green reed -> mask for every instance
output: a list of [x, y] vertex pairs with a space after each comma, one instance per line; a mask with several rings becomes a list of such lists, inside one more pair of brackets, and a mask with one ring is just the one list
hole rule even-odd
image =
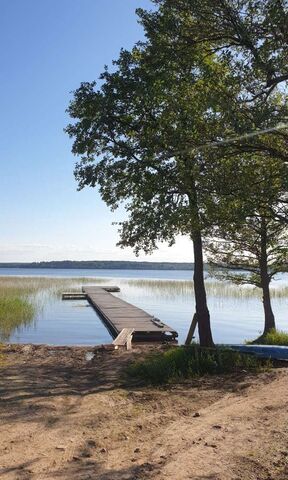
[[34, 318], [48, 301], [59, 295], [66, 289], [79, 291], [83, 283], [98, 284], [107, 283], [107, 279], [99, 278], [59, 278], [37, 277], [15, 277], [9, 276], [7, 277], [0, 277], [0, 341], [8, 341], [11, 334], [21, 326], [31, 324]]
[[[134, 287], [151, 291], [155, 294], [169, 297], [186, 296], [191, 296], [193, 292], [194, 284], [192, 280], [164, 280], [142, 279], [130, 279], [132, 280], [122, 281], [131, 287]], [[230, 298], [242, 299], [249, 298], [261, 298], [262, 294], [261, 289], [255, 287], [241, 286], [228, 282], [223, 282], [210, 280], [206, 282], [206, 287], [207, 295], [211, 297]], [[288, 298], [288, 287], [283, 286], [281, 287], [271, 287], [271, 298]]]

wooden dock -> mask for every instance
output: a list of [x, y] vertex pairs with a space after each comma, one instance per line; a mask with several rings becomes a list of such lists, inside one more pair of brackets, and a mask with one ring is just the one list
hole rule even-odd
[[133, 342], [138, 341], [142, 342], [165, 341], [175, 341], [178, 336], [176, 331], [148, 313], [141, 309], [111, 294], [111, 288], [94, 286], [86, 286], [81, 289], [89, 302], [102, 319], [114, 338], [118, 337], [125, 328], [125, 332], [130, 332], [133, 338]]

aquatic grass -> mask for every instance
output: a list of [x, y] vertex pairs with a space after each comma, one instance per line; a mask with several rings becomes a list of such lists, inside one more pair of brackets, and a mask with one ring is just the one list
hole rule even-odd
[[[193, 281], [186, 280], [134, 279], [121, 281], [129, 286], [152, 291], [156, 295], [171, 297], [184, 296], [190, 297], [193, 293], [194, 284]], [[206, 282], [206, 287], [207, 295], [212, 297], [244, 299], [249, 298], [257, 298], [261, 299], [262, 295], [261, 289], [254, 287], [236, 285], [230, 282], [208, 280]], [[271, 287], [271, 297], [276, 299], [287, 298], [288, 296], [288, 286], [278, 287]]]
[[50, 289], [53, 291], [58, 291], [64, 288], [68, 288], [76, 285], [80, 289], [81, 285], [85, 283], [98, 284], [103, 284], [109, 282], [109, 279], [98, 278], [76, 277], [67, 278], [41, 277], [35, 277], [37, 276], [29, 277], [10, 276], [2, 277], [0, 275], [0, 295], [4, 292], [10, 291], [8, 292], [23, 293], [27, 294], [31, 293], [35, 293], [37, 291]]
[[108, 279], [98, 278], [60, 278], [38, 277], [26, 277], [8, 276], [6, 277], [0, 277], [0, 341], [8, 341], [11, 334], [21, 326], [29, 325], [47, 302], [51, 301], [56, 296], [61, 295], [62, 291], [66, 289], [74, 289], [80, 291], [82, 284], [100, 284], [107, 283]]
[[284, 346], [288, 346], [288, 332], [281, 331], [275, 330], [277, 329], [273, 329], [264, 335], [253, 341], [247, 342], [245, 343], [250, 344], [258, 344], [267, 345]]
[[1, 341], [7, 341], [12, 333], [20, 324], [22, 325], [29, 324], [33, 319], [36, 312], [36, 305], [24, 298], [10, 296], [12, 297], [6, 297], [0, 298], [0, 337]]
[[155, 385], [175, 382], [195, 377], [199, 377], [207, 374], [211, 375], [218, 374], [238, 372], [243, 370], [257, 372], [264, 368], [268, 368], [270, 364], [266, 361], [251, 355], [233, 351], [231, 349], [219, 347], [215, 348], [204, 348], [195, 344], [188, 347], [174, 347], [164, 352], [151, 354], [144, 359], [131, 365], [127, 370], [127, 374], [132, 377], [140, 379], [146, 383]]

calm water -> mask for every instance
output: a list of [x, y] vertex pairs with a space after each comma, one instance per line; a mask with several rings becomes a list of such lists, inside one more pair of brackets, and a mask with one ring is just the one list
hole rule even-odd
[[69, 277], [106, 278], [116, 278], [114, 279], [128, 278], [159, 279], [192, 280], [193, 271], [147, 270], [142, 270], [98, 269], [56, 269], [48, 268], [44, 269], [18, 268], [0, 268], [0, 276], [20, 276], [57, 277], [61, 277], [65, 278]]
[[[184, 342], [194, 309], [194, 304], [192, 296], [186, 294], [176, 293], [140, 286], [128, 285], [130, 279], [190, 280], [193, 272], [187, 271], [111, 270], [85, 270], [71, 269], [67, 270], [49, 269], [0, 269], [0, 275], [5, 276], [9, 275], [61, 277], [94, 277], [107, 279], [107, 284], [120, 285], [121, 291], [118, 296], [146, 310], [177, 330], [179, 334], [179, 341]], [[111, 336], [96, 314], [86, 301], [65, 301], [54, 297], [44, 303], [44, 307], [36, 317], [31, 325], [19, 328], [10, 338], [9, 342], [30, 343], [45, 343], [57, 345], [91, 345], [111, 342]], [[211, 316], [214, 341], [221, 343], [237, 343], [242, 342], [246, 339], [253, 339], [261, 332], [263, 324], [263, 316], [261, 300], [254, 298], [223, 297], [218, 291], [218, 295], [212, 295], [208, 298]], [[277, 323], [278, 329], [288, 330], [288, 317], [287, 313], [288, 297], [273, 300], [273, 305]], [[281, 275], [275, 285], [279, 286], [288, 285], [288, 275]]]

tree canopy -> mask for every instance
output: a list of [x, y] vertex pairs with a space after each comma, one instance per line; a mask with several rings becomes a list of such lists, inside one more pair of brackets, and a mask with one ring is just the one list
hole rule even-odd
[[[159, 41], [159, 37], [165, 40], [167, 48], [177, 56], [182, 57], [193, 48], [201, 47], [207, 57], [215, 56], [228, 65], [230, 72], [230, 81], [239, 84], [238, 94], [226, 97], [230, 107], [226, 109], [227, 121], [233, 126], [231, 131], [223, 131], [224, 136], [217, 139], [218, 145], [233, 151], [263, 151], [272, 155], [276, 154], [287, 163], [287, 151], [288, 135], [287, 131], [288, 115], [287, 96], [288, 74], [288, 4], [287, 0], [151, 0], [158, 7], [154, 13], [139, 9], [138, 13], [148, 35]], [[273, 96], [272, 104], [266, 101]]]
[[151, 14], [140, 9], [138, 11], [144, 25], [151, 34], [150, 29], [158, 30], [161, 24], [168, 37], [172, 29], [178, 28], [180, 22], [185, 21], [187, 28], [179, 43], [183, 49], [190, 45], [204, 45], [210, 53], [217, 53], [221, 58], [225, 58], [242, 81], [247, 93], [253, 97], [259, 95], [267, 96], [278, 86], [288, 81], [288, 0], [152, 0], [158, 7], [153, 16], [154, 23], [151, 23]]

